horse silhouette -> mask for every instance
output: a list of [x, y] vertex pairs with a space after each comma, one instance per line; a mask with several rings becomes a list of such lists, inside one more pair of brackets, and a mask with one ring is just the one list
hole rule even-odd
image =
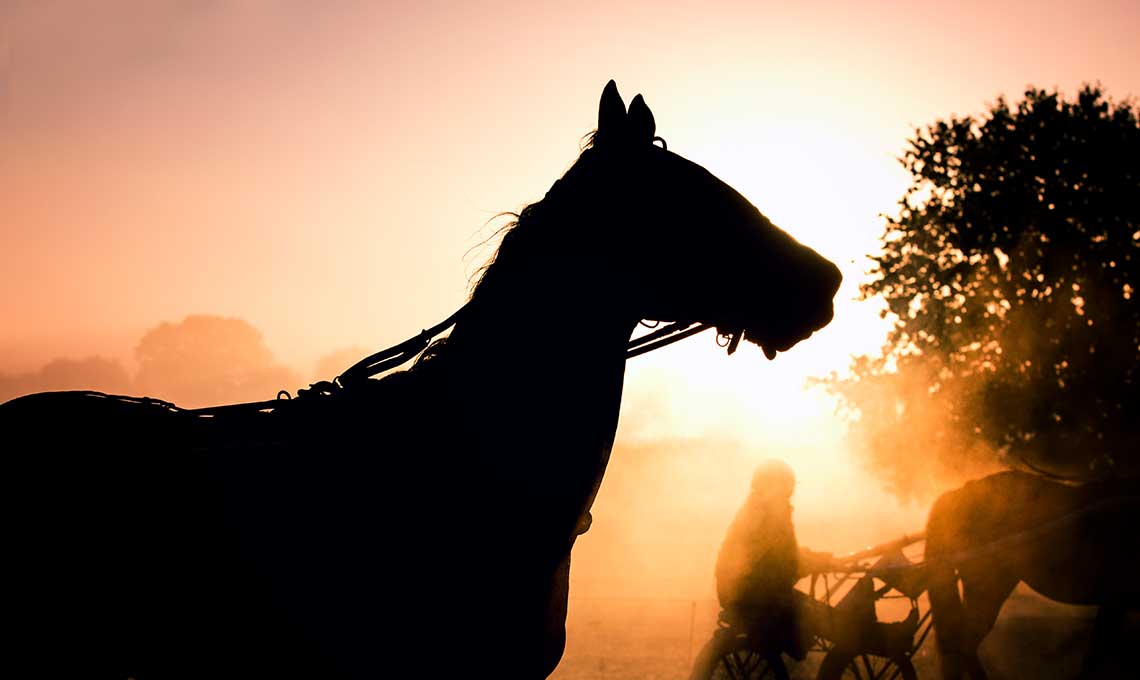
[[958, 680], [966, 673], [975, 680], [987, 678], [976, 651], [994, 625], [1002, 605], [1021, 581], [1049, 599], [1075, 605], [1100, 605], [1082, 675], [1086, 677], [1102, 677], [1107, 655], [1123, 628], [1126, 612], [1140, 608], [1140, 539], [1135, 525], [1140, 518], [1140, 487], [1135, 480], [1104, 481], [1073, 485], [1022, 472], [1002, 472], [974, 481], [940, 496], [932, 507], [927, 523], [926, 546], [929, 594], [944, 680]]
[[541, 678], [553, 671], [564, 649], [570, 549], [584, 527], [614, 442], [629, 338], [641, 319], [708, 323], [760, 346], [770, 359], [829, 323], [840, 274], [834, 265], [777, 228], [741, 195], [706, 170], [656, 144], [654, 117], [639, 94], [627, 109], [611, 80], [601, 96], [597, 129], [576, 161], [540, 201], [523, 209], [486, 266], [446, 340], [433, 343], [411, 368], [255, 408], [187, 411], [162, 402], [89, 393], [47, 393], [22, 397], [0, 406], [0, 429], [6, 446], [4, 485], [8, 592], [3, 609], [10, 635], [1, 665], [33, 668], [40, 676], [169, 678], [450, 676]]

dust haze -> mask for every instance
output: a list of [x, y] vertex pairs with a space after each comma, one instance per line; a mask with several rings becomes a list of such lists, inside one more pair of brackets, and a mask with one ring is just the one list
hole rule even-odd
[[[786, 460], [798, 474], [794, 519], [800, 545], [840, 555], [921, 530], [936, 495], [996, 469], [990, 451], [966, 458], [976, 463], [949, 467], [939, 461], [961, 459], [960, 440], [938, 436], [943, 427], [937, 409], [905, 412], [914, 441], [900, 441], [869, 456], [848, 444], [846, 414], [838, 412], [826, 420], [762, 428], [744, 437], [731, 428], [692, 433], [675, 425], [685, 402], [678, 387], [636, 375], [630, 381], [611, 461], [593, 511], [593, 527], [579, 539], [573, 552], [567, 652], [554, 678], [686, 678], [693, 656], [715, 628], [717, 610], [713, 574], [716, 553], [733, 516], [746, 497], [754, 467], [768, 457]], [[370, 351], [363, 346], [347, 347], [319, 358], [306, 367], [289, 367], [278, 361], [257, 327], [244, 320], [205, 314], [157, 324], [139, 338], [129, 360], [102, 357], [56, 358], [35, 371], [0, 373], [0, 400], [43, 390], [86, 389], [160, 397], [188, 407], [271, 398], [281, 389], [293, 390], [317, 379], [329, 379]], [[1025, 666], [1011, 665], [1011, 659], [1036, 658], [1053, 678], [1074, 676], [1091, 626], [1089, 610], [1047, 603], [1023, 587], [1004, 608], [1002, 621], [982, 650], [995, 678], [1016, 677]], [[909, 396], [905, 389], [924, 389], [920, 380], [895, 384], [881, 395], [885, 412]], [[916, 659], [919, 670], [933, 673], [933, 646], [929, 641]], [[814, 429], [799, 445], [793, 427]], [[898, 475], [924, 481], [901, 486]]]

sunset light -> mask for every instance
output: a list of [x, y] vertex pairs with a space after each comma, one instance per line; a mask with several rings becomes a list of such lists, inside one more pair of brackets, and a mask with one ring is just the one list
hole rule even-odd
[[[619, 264], [653, 305], [658, 285], [691, 306], [704, 286], [729, 300], [746, 299], [741, 273], [691, 254], [726, 222], [736, 205], [694, 179], [642, 190], [638, 167], [674, 181], [672, 166], [603, 166], [623, 189], [559, 214], [542, 244], [553, 261], [512, 275], [509, 300], [462, 317], [451, 346], [424, 363], [428, 377], [476, 357], [485, 362], [421, 402], [393, 399], [357, 439], [335, 418], [337, 441], [368, 441], [368, 471], [384, 473], [369, 489], [401, 509], [364, 530], [338, 529], [367, 547], [406, 539], [420, 551], [439, 548], [412, 529], [418, 517], [444, 517], [450, 493], [471, 502], [462, 515], [471, 536], [457, 562], [484, 565], [482, 547], [538, 545], [543, 508], [565, 497], [588, 505], [593, 525], [574, 542], [564, 659], [551, 678], [684, 678], [718, 623], [717, 554], [762, 462], [782, 459], [797, 477], [792, 504], [798, 546], [841, 555], [920, 531], [938, 495], [1017, 460], [1067, 462], [1051, 451], [1088, 449], [1071, 432], [1120, 432], [1068, 404], [1096, 399], [1070, 392], [1054, 410], [1020, 398], [1058, 383], [1089, 391], [1083, 378], [1125, 355], [1108, 337], [1132, 337], [1096, 314], [1132, 296], [1126, 273], [1095, 285], [1068, 270], [1046, 291], [1050, 260], [1018, 279], [1009, 270], [1049, 236], [981, 247], [978, 272], [947, 279], [944, 315], [961, 320], [981, 305], [1015, 311], [1078, 296], [1089, 320], [1054, 322], [1060, 303], [1010, 331], [989, 315], [946, 332], [941, 316], [920, 327], [949, 358], [906, 375], [933, 406], [890, 411], [906, 431], [868, 454], [878, 432], [853, 436], [850, 405], [820, 379], [850, 377], [855, 357], [886, 355], [894, 320], [881, 288], [862, 300], [884, 232], [918, 171], [900, 162], [919, 129], [962, 115], [984, 120], [1004, 96], [1013, 110], [1031, 85], [1076, 102], [1084, 85], [1099, 86], [1115, 107], [1140, 94], [1140, 2], [1074, 2], [603, 2], [215, 2], [52, 0], [0, 3], [0, 402], [29, 393], [86, 389], [167, 400], [189, 408], [289, 397], [303, 405], [298, 389], [332, 379], [365, 355], [412, 337], [464, 306], [514, 213], [540, 200], [579, 158], [589, 134], [604, 123], [609, 80], [621, 91], [620, 116], [595, 155], [608, 159], [659, 136], [670, 151], [705, 168], [802, 245], [753, 254], [745, 239], [720, 253], [768, 286], [748, 299], [773, 332], [802, 341], [770, 361], [750, 342], [729, 357], [712, 330], [629, 361], [623, 375], [592, 377], [577, 363], [590, 353], [587, 299], [603, 287], [608, 252], [628, 253]], [[479, 434], [463, 440], [458, 419], [425, 427], [431, 436], [455, 436], [447, 456], [429, 447], [400, 449], [390, 433], [404, 423], [451, 408]], [[234, 473], [286, 498], [285, 454]], [[523, 388], [487, 367], [522, 360], [553, 394], [518, 395]], [[1127, 431], [1084, 471], [1122, 470], [1139, 437]], [[1045, 330], [1064, 329], [1092, 349], [1039, 360]], [[605, 473], [593, 498], [590, 477], [558, 458], [575, 447], [596, 456]], [[954, 373], [977, 377], [1003, 350], [1029, 361], [979, 387]], [[916, 250], [899, 251], [896, 290], [926, 285]], [[920, 483], [904, 488], [885, 466], [939, 456]], [[515, 497], [463, 488], [460, 477], [500, 473]], [[644, 230], [670, 259], [647, 261], [648, 244], [617, 229], [654, 215]], [[991, 210], [1005, 233], [1041, 200]], [[495, 576], [490, 570], [452, 573], [440, 560], [425, 567], [440, 582]], [[320, 648], [358, 660], [348, 632]], [[831, 261], [843, 276], [829, 325], [821, 315], [835, 279]], [[525, 563], [485, 588], [527, 584]], [[661, 205], [701, 206], [683, 226]], [[572, 421], [544, 430], [542, 403]], [[536, 281], [549, 284], [562, 295], [535, 305]], [[312, 432], [306, 451], [341, 460]], [[508, 424], [536, 441], [504, 446]], [[541, 487], [548, 478], [586, 485], [572, 492]], [[478, 334], [477, 321], [505, 334], [499, 345]], [[183, 445], [221, 450], [214, 433]], [[456, 625], [478, 629], [483, 612], [473, 611]], [[964, 211], [952, 234], [982, 222]], [[965, 434], [939, 428], [978, 417]], [[576, 512], [549, 521], [568, 532]], [[144, 499], [181, 498], [154, 488]], [[390, 588], [410, 603], [412, 586]], [[612, 401], [618, 430], [603, 417]], [[975, 327], [991, 334], [970, 346]], [[501, 445], [505, 457], [477, 457]]]

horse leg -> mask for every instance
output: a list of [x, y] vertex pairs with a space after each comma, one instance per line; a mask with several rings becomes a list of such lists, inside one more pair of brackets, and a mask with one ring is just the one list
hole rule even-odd
[[1019, 580], [989, 566], [989, 570], [962, 568], [961, 574], [965, 615], [964, 624], [963, 654], [969, 674], [975, 680], [986, 680], [987, 676], [977, 653], [979, 646], [992, 629], [1002, 606], [1017, 584]]
[[957, 573], [953, 567], [942, 564], [931, 564], [928, 574], [928, 591], [939, 658], [942, 680], [959, 680], [963, 677], [965, 613], [958, 591]]
[[1098, 678], [1105, 677], [1107, 669], [1105, 663], [1114, 649], [1119, 649], [1122, 642], [1125, 616], [1128, 610], [1125, 606], [1105, 604], [1100, 606], [1094, 623], [1090, 642], [1082, 666], [1080, 678]]
[[960, 680], [966, 672], [974, 680], [984, 680], [988, 677], [977, 654], [978, 647], [993, 626], [1002, 605], [1016, 585], [1017, 579], [998, 572], [962, 569], [962, 597], [958, 592], [958, 576], [950, 566], [931, 566], [928, 590], [934, 619], [934, 626], [939, 652], [943, 680]]
[[540, 667], [540, 677], [547, 677], [555, 670], [564, 653], [566, 639], [565, 622], [568, 611], [570, 556], [568, 552], [553, 576], [545, 619], [545, 632], [542, 643], [542, 661]]

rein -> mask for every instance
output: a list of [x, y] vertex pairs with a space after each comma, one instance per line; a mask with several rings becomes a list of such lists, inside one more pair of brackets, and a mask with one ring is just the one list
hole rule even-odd
[[[456, 323], [471, 303], [468, 302], [442, 321], [406, 340], [361, 359], [331, 381], [320, 381], [297, 391], [297, 398], [310, 398], [314, 396], [330, 396], [345, 388], [361, 384], [368, 379], [403, 365], [427, 349], [431, 341]], [[678, 320], [628, 342], [626, 353], [627, 359], [639, 356], [674, 343], [712, 328], [712, 324]], [[265, 401], [223, 405], [191, 409], [174, 408], [183, 413], [202, 416], [212, 416], [240, 412], [269, 410], [294, 399], [287, 390], [281, 390], [275, 399]], [[734, 352], [743, 334], [738, 332], [731, 334], [721, 334], [718, 338], [728, 338], [723, 346], [727, 346], [730, 354]]]
[[[405, 363], [425, 349], [433, 338], [454, 325], [471, 303], [467, 303], [444, 320], [403, 342], [366, 357], [349, 368], [332, 382], [345, 387], [382, 373]], [[642, 355], [709, 329], [713, 325], [679, 321], [671, 323], [629, 342], [626, 352], [627, 359]], [[738, 342], [739, 333], [731, 339], [733, 343]]]
[[928, 557], [924, 555], [922, 560], [903, 565], [881, 566], [869, 568], [861, 567], [855, 563], [893, 551], [899, 551], [913, 544], [927, 540], [927, 531], [921, 531], [905, 535], [900, 538], [856, 552], [837, 557], [838, 562], [851, 565], [850, 572], [864, 572], [881, 573], [914, 571], [934, 565], [958, 568], [963, 564], [1004, 554], [1008, 550], [1022, 547], [1034, 541], [1038, 541], [1061, 529], [1070, 528], [1072, 524], [1097, 513], [1133, 506], [1140, 507], [1140, 496], [1124, 494], [1095, 501], [1056, 517], [1045, 521], [1038, 525], [996, 537], [978, 546], [943, 555]]

